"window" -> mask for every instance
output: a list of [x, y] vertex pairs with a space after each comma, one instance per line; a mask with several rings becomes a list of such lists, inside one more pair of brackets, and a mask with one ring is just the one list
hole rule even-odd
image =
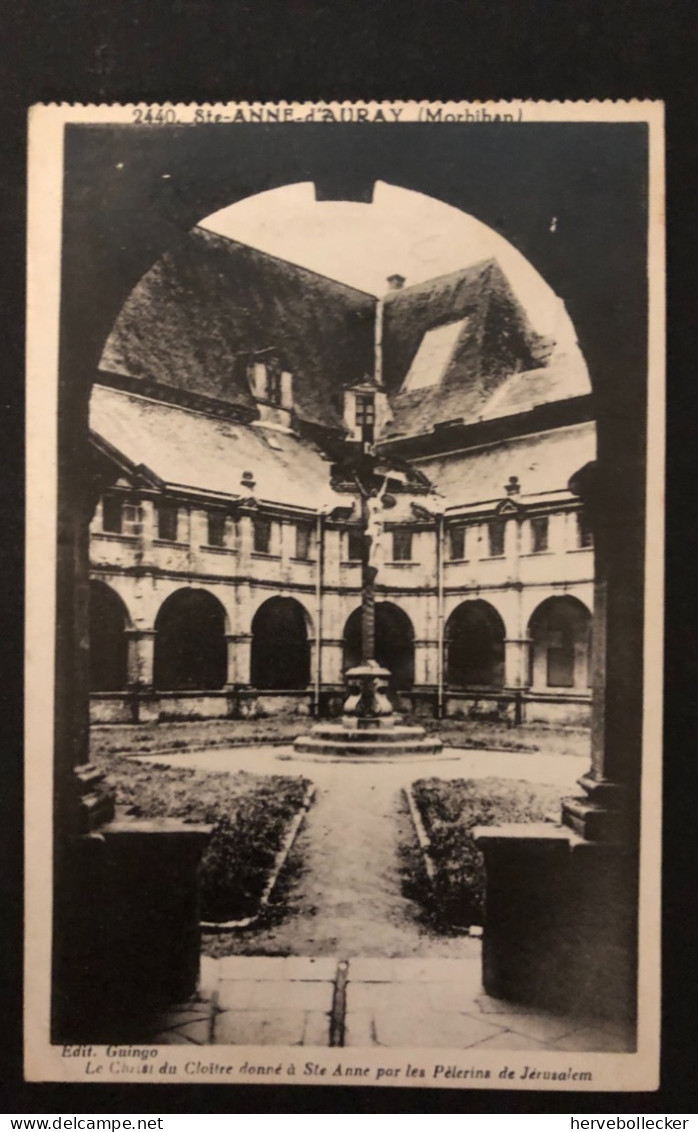
[[178, 513], [178, 507], [170, 503], [160, 503], [157, 508], [158, 528], [158, 538], [162, 540], [171, 541], [177, 541]]
[[136, 536], [140, 534], [142, 529], [142, 513], [140, 505], [126, 502], [122, 506], [122, 533], [131, 536]]
[[593, 534], [586, 515], [582, 511], [578, 511], [576, 516], [577, 522], [577, 546], [580, 548], [593, 548]]
[[120, 497], [112, 496], [104, 496], [102, 503], [102, 530], [106, 532], [115, 533], [122, 533], [122, 501]]
[[208, 514], [208, 535], [207, 537], [208, 545], [216, 547], [225, 547], [226, 521], [226, 517], [223, 513], [213, 512]]
[[449, 543], [449, 556], [451, 560], [461, 560], [465, 558], [465, 526], [449, 527], [448, 533]]
[[493, 521], [488, 524], [488, 535], [489, 557], [500, 557], [504, 555], [505, 532], [505, 523], [502, 521]]
[[277, 365], [270, 362], [267, 368], [267, 390], [268, 400], [274, 405], [280, 405], [281, 401], [281, 372]]
[[362, 529], [354, 526], [348, 529], [347, 540], [347, 559], [350, 561], [361, 561], [363, 557], [363, 551], [364, 541]]
[[531, 549], [532, 553], [541, 553], [548, 550], [548, 517], [539, 517], [531, 520]]
[[548, 631], [547, 663], [547, 682], [549, 687], [574, 687], [575, 652], [573, 635], [568, 627]]
[[305, 524], [299, 524], [296, 528], [296, 549], [295, 558], [302, 560], [307, 560], [310, 555], [310, 547], [311, 529], [309, 525]]
[[408, 561], [412, 560], [412, 532], [403, 530], [393, 530], [393, 561]]
[[265, 554], [270, 553], [271, 535], [271, 521], [267, 519], [257, 518], [253, 520], [253, 552]]
[[375, 414], [375, 402], [373, 396], [369, 395], [356, 395], [355, 424], [361, 430], [362, 440], [368, 443], [372, 443], [374, 436]]

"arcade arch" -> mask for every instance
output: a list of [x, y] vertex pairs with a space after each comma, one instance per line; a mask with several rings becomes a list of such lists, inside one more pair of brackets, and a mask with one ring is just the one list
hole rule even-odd
[[[377, 662], [391, 672], [390, 687], [396, 691], [406, 691], [411, 689], [414, 683], [414, 629], [410, 619], [403, 609], [390, 601], [380, 601], [375, 603], [375, 653]], [[361, 608], [356, 608], [348, 618], [344, 630], [344, 670], [359, 664], [361, 657]]]
[[501, 616], [494, 607], [483, 599], [463, 601], [451, 614], [446, 625], [445, 636], [446, 684], [449, 688], [460, 689], [471, 687], [500, 688], [504, 686], [505, 628]]
[[162, 604], [155, 619], [154, 686], [160, 690], [216, 690], [224, 687], [227, 671], [227, 653], [225, 629], [225, 611], [219, 600], [206, 590], [187, 587], [174, 591]]
[[296, 599], [288, 597], [273, 597], [261, 603], [252, 620], [251, 667], [251, 685], [260, 690], [301, 690], [307, 688], [310, 680], [310, 643], [308, 637], [309, 618], [303, 606]]
[[530, 655], [531, 659], [530, 682], [532, 687], [557, 691], [566, 689], [587, 692], [590, 685], [591, 614], [581, 601], [569, 595], [563, 595], [548, 598], [537, 607], [530, 619], [528, 629], [531, 644]]
[[93, 692], [121, 691], [126, 688], [128, 664], [128, 644], [126, 631], [130, 624], [128, 612], [122, 599], [110, 586], [100, 580], [90, 581], [89, 607], [90, 675], [90, 687]]

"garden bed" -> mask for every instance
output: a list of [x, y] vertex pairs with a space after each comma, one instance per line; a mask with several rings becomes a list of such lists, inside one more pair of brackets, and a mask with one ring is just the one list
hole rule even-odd
[[426, 898], [439, 920], [450, 926], [464, 928], [483, 924], [485, 880], [483, 857], [473, 838], [473, 830], [478, 826], [547, 821], [560, 810], [560, 787], [496, 778], [451, 781], [430, 778], [417, 780], [410, 789], [410, 803], [417, 811], [415, 824], [425, 857], [426, 871], [431, 884]]
[[282, 776], [262, 777], [244, 772], [229, 774], [204, 772], [191, 769], [141, 763], [112, 753], [108, 758], [94, 760], [107, 772], [117, 791], [117, 805], [121, 815], [142, 818], [171, 817], [187, 822], [211, 824], [215, 828], [201, 863], [201, 916], [204, 921], [219, 923], [254, 917], [269, 894], [269, 882], [278, 866], [280, 853], [287, 847], [289, 830], [309, 800], [311, 785], [307, 779]]

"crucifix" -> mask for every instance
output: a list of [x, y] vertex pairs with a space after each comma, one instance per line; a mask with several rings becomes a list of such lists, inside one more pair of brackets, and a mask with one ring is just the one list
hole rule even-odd
[[395, 505], [395, 499], [387, 494], [388, 474], [384, 475], [380, 487], [376, 486], [376, 475], [372, 468], [372, 474], [364, 481], [355, 470], [352, 477], [361, 497], [362, 549], [361, 567], [362, 573], [361, 608], [361, 663], [346, 673], [351, 693], [345, 705], [345, 715], [365, 720], [385, 718], [394, 714], [386, 693], [390, 672], [377, 663], [375, 655], [375, 580], [378, 573], [383, 530], [383, 512]]
[[387, 474], [383, 479], [380, 489], [366, 487], [356, 474], [354, 478], [361, 497], [362, 547], [362, 591], [361, 614], [361, 660], [363, 665], [375, 663], [375, 580], [378, 573], [379, 560], [383, 531], [383, 512], [390, 504], [391, 497], [385, 495], [388, 482]]

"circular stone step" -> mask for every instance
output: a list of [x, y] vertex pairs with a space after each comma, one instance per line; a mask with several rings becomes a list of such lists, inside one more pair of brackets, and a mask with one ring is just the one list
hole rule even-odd
[[426, 733], [422, 727], [405, 725], [382, 729], [362, 728], [356, 727], [346, 728], [338, 724], [319, 725], [314, 726], [310, 735], [314, 739], [324, 739], [332, 741], [355, 742], [365, 742], [370, 743], [379, 741], [398, 744], [407, 741], [412, 741], [426, 737]]
[[333, 739], [327, 739], [311, 736], [298, 737], [294, 744], [294, 752], [304, 754], [321, 754], [371, 758], [380, 755], [388, 755], [395, 756], [421, 754], [434, 754], [442, 752], [442, 743], [437, 739], [416, 737], [395, 742], [386, 741], [384, 736], [377, 736], [375, 741], [366, 742], [354, 741], [347, 742], [340, 737]]

